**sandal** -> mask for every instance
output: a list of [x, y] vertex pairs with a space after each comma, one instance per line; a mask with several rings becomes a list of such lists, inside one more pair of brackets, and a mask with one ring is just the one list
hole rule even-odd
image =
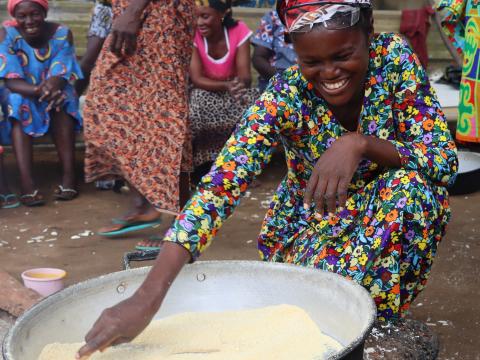
[[78, 196], [78, 191], [74, 189], [66, 188], [65, 189], [62, 185], [58, 185], [57, 189], [54, 192], [54, 198], [58, 200], [66, 201], [70, 201], [74, 199]]
[[23, 205], [30, 207], [38, 206], [42, 206], [45, 204], [45, 200], [43, 196], [43, 195], [40, 194], [38, 189], [33, 192], [33, 193], [29, 194], [25, 194], [20, 196], [20, 200]]
[[5, 209], [10, 209], [19, 207], [21, 203], [20, 202], [16, 194], [11, 193], [9, 194], [0, 194], [0, 208]]
[[161, 219], [159, 218], [153, 220], [147, 221], [136, 220], [133, 218], [129, 220], [117, 219], [112, 219], [113, 226], [108, 230], [102, 231], [97, 232], [98, 235], [108, 237], [122, 235], [131, 232], [145, 229], [158, 227], [161, 223]]
[[159, 251], [161, 248], [163, 240], [160, 236], [156, 235], [149, 237], [149, 239], [140, 241], [135, 247], [136, 250], [145, 251]]

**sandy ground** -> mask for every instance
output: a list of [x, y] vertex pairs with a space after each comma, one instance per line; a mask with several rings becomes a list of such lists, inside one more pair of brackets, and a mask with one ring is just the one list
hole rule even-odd
[[[68, 271], [67, 285], [121, 269], [123, 253], [131, 251], [139, 239], [155, 233], [163, 233], [172, 218], [166, 217], [163, 225], [156, 229], [114, 240], [105, 239], [95, 235], [95, 231], [106, 223], [109, 219], [122, 213], [128, 204], [128, 195], [119, 195], [109, 191], [99, 191], [90, 185], [80, 185], [81, 195], [77, 200], [67, 203], [54, 202], [50, 197], [58, 178], [55, 153], [42, 151], [36, 155], [36, 174], [40, 188], [48, 198], [48, 205], [41, 208], [28, 208], [22, 207], [12, 210], [0, 210], [0, 252], [1, 266], [19, 279], [20, 273], [26, 269], [36, 267], [60, 267]], [[440, 336], [441, 344], [440, 359], [480, 359], [478, 348], [480, 341], [479, 327], [480, 316], [478, 268], [480, 256], [480, 194], [451, 198], [454, 218], [441, 245], [432, 272], [431, 279], [426, 289], [414, 303], [410, 316], [423, 321]], [[262, 185], [250, 191], [234, 215], [223, 227], [210, 249], [205, 254], [202, 259], [257, 259], [256, 239], [268, 201], [284, 172], [283, 160], [278, 156], [261, 177]], [[12, 156], [8, 156], [7, 163], [10, 184], [17, 184], [17, 178]], [[5, 323], [0, 315], [0, 334]], [[78, 165], [80, 171], [82, 163], [79, 158]]]

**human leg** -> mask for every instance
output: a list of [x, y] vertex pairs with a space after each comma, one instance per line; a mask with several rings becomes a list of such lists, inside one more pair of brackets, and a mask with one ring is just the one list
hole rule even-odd
[[63, 110], [59, 112], [52, 111], [51, 116], [52, 121], [51, 126], [52, 133], [54, 144], [55, 144], [62, 169], [62, 179], [61, 184], [55, 194], [58, 199], [65, 200], [71, 200], [77, 196], [77, 193], [75, 181], [75, 146], [74, 119]]
[[45, 201], [43, 197], [35, 187], [32, 173], [33, 161], [33, 154], [32, 141], [31, 137], [24, 133], [21, 123], [17, 121], [12, 121], [12, 134], [13, 146], [20, 174], [20, 183], [22, 194], [20, 198], [23, 204], [27, 206], [36, 206], [43, 205]]
[[3, 149], [0, 145], [0, 207], [5, 209], [18, 207], [20, 204], [18, 197], [10, 191], [7, 181], [5, 172], [3, 154]]

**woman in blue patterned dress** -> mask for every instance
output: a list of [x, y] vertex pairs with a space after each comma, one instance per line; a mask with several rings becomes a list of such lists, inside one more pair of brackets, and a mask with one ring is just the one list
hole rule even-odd
[[79, 101], [72, 84], [83, 75], [75, 57], [72, 33], [65, 26], [45, 21], [48, 9], [48, 0], [8, 0], [8, 11], [15, 20], [7, 22], [0, 30], [0, 75], [10, 92], [8, 96], [8, 117], [10, 121], [14, 148], [21, 177], [22, 203], [28, 206], [44, 205], [44, 199], [34, 184], [32, 173], [32, 138], [39, 137], [51, 131], [57, 149], [63, 172], [62, 180], [55, 192], [54, 197], [61, 200], [71, 200], [77, 196], [74, 166], [74, 131], [80, 129], [82, 120], [79, 110]]
[[337, 273], [365, 287], [376, 303], [378, 320], [398, 320], [425, 286], [437, 248], [450, 217], [446, 185], [454, 181], [458, 163], [455, 146], [439, 104], [419, 60], [404, 39], [394, 34], [374, 35], [370, 0], [339, 0], [335, 3], [304, 0], [282, 0], [278, 12], [290, 33], [300, 64], [274, 77], [261, 97], [245, 114], [243, 120], [220, 153], [213, 167], [167, 233], [157, 261], [144, 282], [132, 297], [105, 311], [86, 338], [87, 342], [80, 354], [88, 354], [111, 344], [130, 340], [144, 328], [158, 309], [172, 281], [185, 263], [198, 257], [208, 246], [224, 221], [232, 214], [249, 184], [266, 166], [276, 145], [281, 143], [285, 149], [288, 172], [276, 191], [261, 230], [258, 247], [263, 260], [316, 268]]

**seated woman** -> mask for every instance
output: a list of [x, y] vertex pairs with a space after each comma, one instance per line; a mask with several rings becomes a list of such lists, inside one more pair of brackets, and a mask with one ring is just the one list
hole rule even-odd
[[86, 339], [87, 343], [80, 351], [80, 355], [89, 354], [110, 344], [133, 339], [148, 323], [159, 308], [170, 285], [184, 264], [199, 257], [208, 246], [224, 221], [232, 214], [253, 178], [260, 173], [270, 159], [274, 147], [281, 142], [286, 152], [288, 172], [278, 188], [263, 223], [258, 246], [263, 260], [317, 268], [339, 274], [366, 287], [376, 304], [378, 319], [392, 321], [400, 318], [426, 284], [436, 252], [451, 216], [446, 185], [455, 180], [458, 163], [455, 146], [436, 96], [418, 59], [404, 39], [393, 34], [374, 35], [370, 0], [343, 0], [335, 4], [304, 0], [284, 0], [279, 2], [279, 13], [292, 39], [300, 64], [276, 76], [261, 97], [246, 113], [243, 120], [220, 153], [213, 167], [167, 233], [157, 261], [142, 285], [131, 297], [104, 312]]
[[195, 168], [205, 164], [208, 168], [212, 163], [239, 121], [245, 109], [252, 104], [258, 93], [255, 89], [249, 89], [251, 81], [250, 60], [250, 44], [249, 39], [252, 33], [244, 22], [233, 20], [230, 0], [200, 0], [196, 2], [197, 28], [194, 41], [194, 48], [190, 68], [190, 76], [193, 87], [190, 96], [189, 107], [189, 120], [192, 133], [193, 155], [193, 164]]
[[261, 20], [260, 25], [252, 38], [251, 42], [254, 47], [252, 58], [252, 64], [259, 74], [258, 83], [258, 87], [261, 92], [264, 91], [269, 81], [275, 74], [283, 72], [284, 70], [297, 63], [297, 56], [292, 44], [285, 41], [285, 28], [280, 19], [276, 10], [271, 10], [264, 15]]
[[55, 192], [54, 197], [60, 200], [71, 200], [78, 195], [75, 184], [74, 157], [74, 130], [81, 128], [82, 120], [80, 115], [78, 98], [71, 84], [82, 76], [81, 69], [76, 61], [72, 35], [69, 29], [56, 23], [46, 21], [48, 6], [48, 0], [8, 0], [8, 11], [15, 20], [4, 23], [4, 27], [0, 29], [0, 75], [9, 91], [8, 103], [14, 149], [20, 171], [22, 195], [20, 199], [24, 205], [31, 206], [43, 205], [45, 200], [36, 187], [32, 175], [32, 138], [42, 136], [51, 130], [63, 170], [62, 179]]

